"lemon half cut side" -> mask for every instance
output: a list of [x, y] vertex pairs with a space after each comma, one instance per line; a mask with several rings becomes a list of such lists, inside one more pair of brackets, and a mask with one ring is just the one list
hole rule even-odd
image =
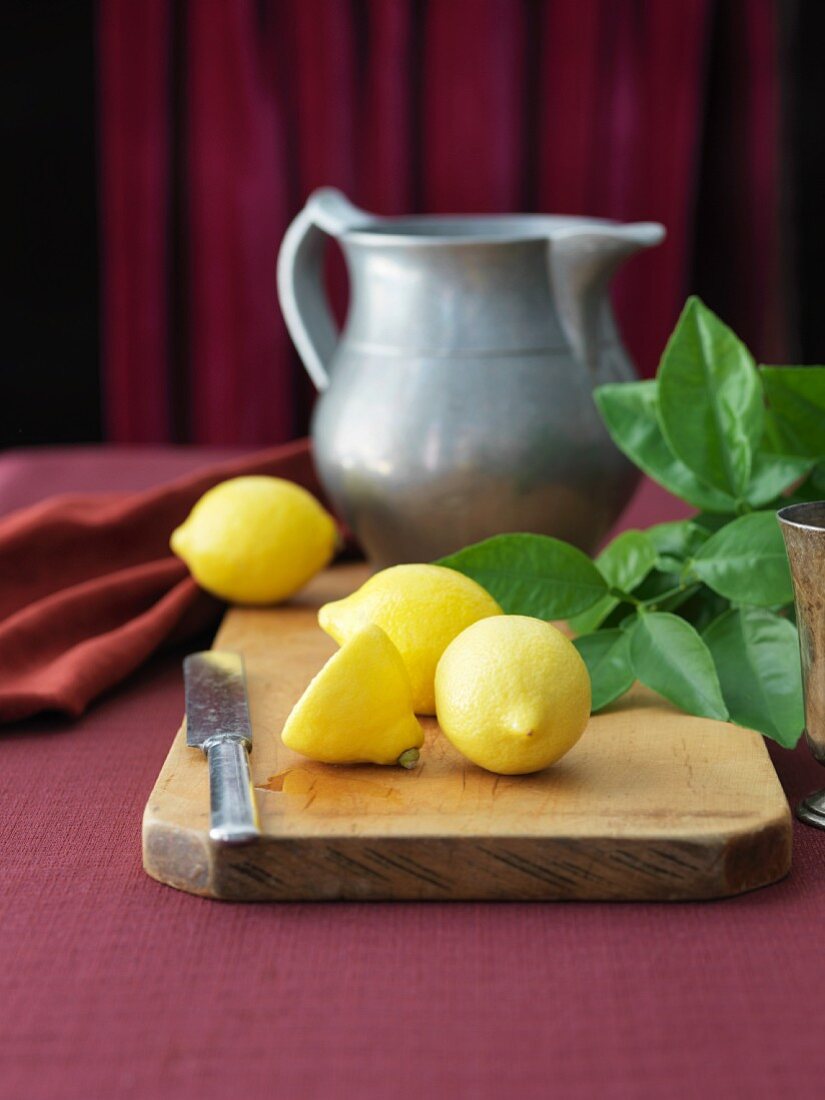
[[435, 672], [439, 659], [452, 640], [471, 624], [490, 616], [502, 616], [502, 609], [490, 594], [472, 579], [452, 569], [432, 564], [404, 564], [385, 569], [375, 574], [349, 597], [321, 606], [318, 615], [319, 626], [341, 644], [367, 625], [373, 624], [382, 628], [400, 652], [412, 684], [415, 713], [430, 715], [435, 713]]
[[281, 735], [285, 745], [311, 759], [330, 764], [370, 763], [411, 767], [416, 763], [424, 738], [424, 732], [413, 711], [411, 685], [401, 656], [384, 631], [372, 624], [358, 633], [331, 657], [312, 680], [290, 713]]

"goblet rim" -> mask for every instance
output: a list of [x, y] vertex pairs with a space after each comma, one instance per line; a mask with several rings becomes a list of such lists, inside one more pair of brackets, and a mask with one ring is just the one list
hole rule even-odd
[[[825, 534], [825, 500], [801, 502], [786, 506], [777, 512], [777, 517], [781, 523], [793, 528], [817, 532]], [[815, 521], [811, 522], [811, 516], [816, 517]]]

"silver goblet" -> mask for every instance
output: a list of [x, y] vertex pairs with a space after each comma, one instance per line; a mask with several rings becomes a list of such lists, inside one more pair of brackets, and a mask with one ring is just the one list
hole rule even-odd
[[[778, 516], [784, 538], [793, 580], [802, 669], [807, 743], [815, 759], [825, 766], [825, 500], [791, 505], [779, 511]], [[803, 800], [797, 808], [797, 817], [808, 824], [825, 830], [825, 789]]]

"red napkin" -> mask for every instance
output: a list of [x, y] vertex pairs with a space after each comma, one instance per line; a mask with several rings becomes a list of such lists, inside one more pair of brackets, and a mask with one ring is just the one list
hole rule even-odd
[[127, 494], [63, 495], [0, 518], [0, 723], [18, 720], [48, 709], [78, 717], [94, 698], [126, 677], [164, 642], [183, 639], [217, 621], [223, 605], [197, 588], [182, 562], [172, 556], [167, 543], [172, 530], [185, 519], [194, 503], [209, 487], [229, 477], [259, 473], [289, 478], [321, 497], [305, 440], [215, 465], [149, 491]]

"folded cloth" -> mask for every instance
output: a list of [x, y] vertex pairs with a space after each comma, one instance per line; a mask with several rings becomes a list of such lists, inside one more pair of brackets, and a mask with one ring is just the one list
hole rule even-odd
[[93, 699], [125, 678], [165, 642], [183, 640], [217, 622], [223, 605], [197, 587], [183, 563], [170, 554], [168, 543], [172, 530], [185, 519], [194, 503], [208, 488], [228, 478], [248, 474], [270, 474], [293, 480], [322, 498], [312, 465], [307, 441], [303, 440], [208, 467], [150, 491], [126, 494], [68, 495], [55, 497], [0, 519], [0, 723], [18, 720], [48, 709], [78, 717]]

